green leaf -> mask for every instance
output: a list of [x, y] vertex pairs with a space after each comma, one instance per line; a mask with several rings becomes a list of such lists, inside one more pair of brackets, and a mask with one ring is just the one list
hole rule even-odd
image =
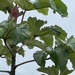
[[50, 55], [51, 56], [51, 60], [55, 63], [55, 66], [59, 69], [60, 69], [61, 72], [64, 71], [65, 68], [67, 63], [68, 57], [68, 53], [66, 49], [62, 46], [57, 46], [59, 47], [56, 47]]
[[34, 4], [32, 3], [28, 0], [15, 0], [15, 3], [20, 6], [23, 10], [30, 10], [34, 9]]
[[75, 51], [75, 40], [74, 36], [72, 36], [67, 40], [67, 44], [66, 42], [67, 46], [71, 47], [72, 50]]
[[53, 27], [57, 30], [59, 30], [57, 31], [61, 34], [57, 35], [56, 34], [56, 38], [61, 38], [59, 39], [65, 40], [67, 36], [67, 33], [60, 27], [56, 25]]
[[38, 12], [43, 14], [44, 15], [48, 15], [48, 10], [50, 9], [46, 8], [41, 8], [43, 9], [39, 9], [37, 10]]
[[67, 75], [73, 72], [75, 70], [68, 70], [67, 68], [61, 73], [59, 74], [62, 75]]
[[50, 7], [50, 1], [48, 0], [36, 0], [34, 4], [35, 8], [36, 9], [40, 9]]
[[45, 63], [47, 62], [45, 62], [47, 55], [45, 52], [41, 51], [37, 51], [37, 52], [33, 54], [33, 56], [37, 64], [42, 67], [45, 67]]
[[17, 43], [23, 42], [28, 38], [30, 37], [30, 33], [28, 29], [26, 24], [24, 23], [25, 24], [20, 24], [20, 25], [15, 27], [13, 31], [12, 35], [10, 39], [14, 44], [19, 44]]
[[13, 21], [10, 21], [6, 20], [0, 23], [0, 37], [3, 38], [9, 38], [11, 34], [10, 34], [13, 30], [16, 25]]
[[60, 0], [39, 0], [35, 1], [34, 5], [36, 9], [48, 8], [49, 6], [53, 11], [54, 13], [57, 12], [63, 17], [66, 17], [68, 15], [67, 10], [67, 8], [65, 4]]
[[46, 35], [50, 35], [48, 34], [53, 35], [55, 34], [53, 30], [49, 27], [44, 27], [43, 29], [42, 27], [39, 33], [40, 36]]
[[6, 7], [13, 7], [13, 3], [12, 0], [0, 0], [0, 10], [6, 13], [7, 12]]
[[42, 20], [37, 20], [35, 16], [34, 18], [31, 17], [28, 18], [29, 30], [31, 31], [32, 35], [35, 35], [33, 36], [37, 35], [36, 36], [39, 35], [38, 32], [39, 34], [40, 29], [44, 24], [45, 22]]
[[53, 10], [54, 13], [57, 12], [63, 17], [66, 17], [68, 15], [67, 10], [67, 8], [65, 4], [60, 0], [50, 0], [50, 5]]
[[43, 50], [46, 51], [45, 49], [46, 49], [44, 45], [41, 41], [35, 40], [26, 40], [25, 43], [25, 45], [29, 46], [33, 46], [34, 48], [34, 46], [38, 47]]
[[23, 48], [20, 48], [20, 50], [18, 50], [18, 54], [23, 56], [24, 58], [25, 53], [23, 52], [25, 52]]
[[43, 72], [49, 75], [58, 75], [58, 71], [56, 67], [54, 66], [51, 67], [41, 68], [36, 69], [39, 70], [37, 71]]
[[72, 64], [72, 66], [75, 70], [75, 53], [69, 53], [69, 58]]
[[45, 35], [41, 36], [41, 38], [44, 42], [46, 46], [48, 46], [52, 47], [53, 45], [53, 36], [51, 35]]

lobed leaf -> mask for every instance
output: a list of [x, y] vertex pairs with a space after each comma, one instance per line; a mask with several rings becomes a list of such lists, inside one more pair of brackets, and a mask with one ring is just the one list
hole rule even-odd
[[55, 48], [54, 51], [50, 54], [51, 58], [51, 59], [55, 64], [55, 66], [59, 69], [60, 69], [61, 72], [64, 71], [65, 68], [67, 63], [68, 57], [68, 53], [66, 49], [62, 46], [59, 46]]

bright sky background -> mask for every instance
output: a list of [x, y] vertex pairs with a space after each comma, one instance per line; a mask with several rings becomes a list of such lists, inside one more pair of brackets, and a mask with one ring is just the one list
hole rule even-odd
[[[68, 9], [68, 13], [69, 13], [68, 17], [64, 18], [61, 17], [58, 13], [54, 14], [53, 13], [51, 9], [50, 8], [48, 16], [43, 16], [45, 15], [40, 14], [36, 11], [27, 12], [25, 18], [26, 19], [30, 16], [35, 17], [35, 16], [39, 19], [47, 20], [48, 22], [47, 26], [48, 25], [56, 25], [56, 24], [60, 26], [68, 33], [68, 37], [72, 35], [75, 35], [75, 25], [74, 27], [75, 23], [75, 20], [74, 22], [75, 18], [75, 0], [61, 0], [67, 5]], [[29, 63], [21, 66], [17, 68], [16, 73], [16, 75], [39, 75], [41, 74], [37, 72], [36, 69], [40, 67], [34, 62], [33, 63]], [[26, 47], [23, 48], [26, 50], [26, 57], [22, 58], [22, 56], [17, 56], [17, 63], [21, 63], [21, 61], [26, 61], [27, 60], [34, 59], [32, 57], [34, 52], [38, 50], [37, 48], [36, 48], [32, 50], [30, 50]], [[6, 64], [6, 60], [0, 58], [0, 70], [3, 69], [7, 70], [8, 68], [9, 71], [10, 66], [9, 69], [8, 66]], [[7, 19], [7, 15], [4, 15], [4, 13], [0, 12], [0, 22]], [[47, 61], [47, 65], [51, 65], [52, 63], [49, 61]], [[72, 67], [70, 66], [72, 66], [70, 62], [69, 63], [68, 65], [71, 70]], [[5, 73], [4, 73], [0, 73], [0, 75], [9, 75]], [[68, 74], [71, 75], [75, 75], [75, 72], [71, 73], [73, 74]], [[19, 20], [20, 22], [20, 19]]]

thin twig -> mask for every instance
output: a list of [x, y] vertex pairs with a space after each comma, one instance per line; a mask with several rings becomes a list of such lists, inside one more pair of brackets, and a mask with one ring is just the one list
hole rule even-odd
[[22, 19], [21, 20], [21, 24], [23, 20], [26, 12], [26, 9], [23, 13]]
[[10, 47], [8, 46], [5, 39], [4, 38], [4, 42], [9, 51], [12, 56], [13, 54]]
[[0, 72], [2, 72], [9, 73], [10, 75], [10, 71], [0, 70]]
[[[30, 61], [23, 62], [19, 64], [18, 64], [14, 67], [16, 68], [24, 64], [32, 62], [35, 62], [35, 60], [28, 60]], [[45, 59], [47, 60], [51, 59], [49, 58]]]

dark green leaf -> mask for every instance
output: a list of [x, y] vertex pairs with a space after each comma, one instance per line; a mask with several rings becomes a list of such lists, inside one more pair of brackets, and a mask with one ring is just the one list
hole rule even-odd
[[14, 28], [11, 38], [10, 37], [10, 41], [11, 39], [14, 44], [19, 44], [17, 43], [24, 42], [28, 37], [29, 39], [30, 33], [28, 29], [26, 24], [21, 24], [15, 28]]
[[68, 70], [67, 68], [61, 73], [59, 74], [62, 75], [67, 75], [73, 72], [75, 70]]
[[55, 64], [55, 66], [59, 69], [60, 69], [61, 72], [64, 71], [65, 68], [67, 63], [68, 57], [68, 53], [66, 49], [62, 46], [58, 46], [58, 48], [57, 46], [51, 54], [51, 59]]
[[72, 64], [72, 66], [75, 70], [75, 53], [69, 53], [69, 57]]
[[24, 58], [25, 52], [24, 54], [24, 50], [25, 49], [21, 48], [18, 50], [18, 54], [23, 56]]
[[47, 55], [45, 52], [41, 51], [37, 51], [37, 52], [33, 54], [33, 56], [37, 64], [42, 67], [45, 67], [45, 63], [47, 62], [45, 62]]
[[54, 66], [51, 67], [41, 68], [36, 69], [39, 70], [37, 71], [43, 72], [49, 75], [58, 75], [58, 71], [56, 67]]

